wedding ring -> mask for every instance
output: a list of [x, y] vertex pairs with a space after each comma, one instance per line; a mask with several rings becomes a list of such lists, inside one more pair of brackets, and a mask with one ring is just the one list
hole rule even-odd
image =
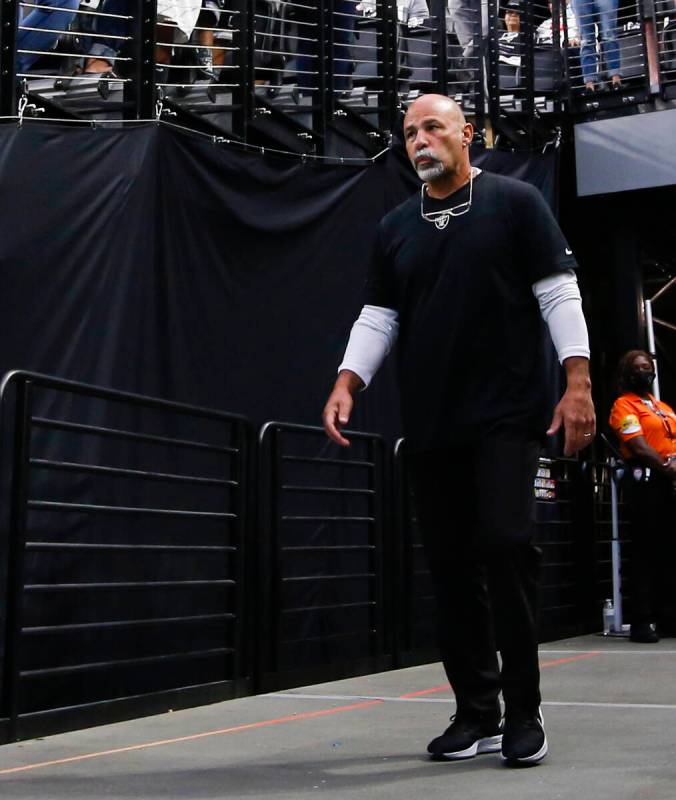
[[584, 436], [586, 438], [592, 437], [594, 435], [591, 433], [585, 433]]

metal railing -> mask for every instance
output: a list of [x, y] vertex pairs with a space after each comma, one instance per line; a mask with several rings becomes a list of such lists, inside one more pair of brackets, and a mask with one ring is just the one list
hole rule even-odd
[[391, 618], [387, 582], [393, 571], [384, 538], [386, 505], [385, 447], [380, 437], [361, 433], [350, 433], [352, 444], [348, 452], [329, 442], [322, 428], [271, 422], [265, 425], [260, 434], [260, 468], [259, 525], [260, 573], [267, 576], [266, 584], [260, 587], [261, 620], [258, 686], [265, 690], [353, 674], [392, 667], [392, 640], [386, 627]]
[[[645, 103], [659, 91], [668, 99], [676, 82], [676, 10], [672, 0], [659, 0], [646, 11], [638, 0], [622, 4], [616, 16], [601, 15], [595, 0], [551, 0], [512, 0], [507, 4], [494, 0], [329, 0], [215, 0], [188, 4], [182, 14], [155, 0], [63, 0], [5, 0], [0, 38], [0, 105], [3, 114], [94, 119], [164, 119], [255, 144], [281, 143], [288, 151], [311, 154], [367, 155], [381, 151], [405, 105], [424, 92], [439, 92], [455, 98], [482, 132], [487, 114], [496, 132], [520, 143], [509, 124], [517, 126], [530, 146], [547, 137], [542, 125], [555, 129], [564, 113], [587, 114]], [[612, 75], [622, 76], [616, 87]]]
[[4, 670], [0, 694], [0, 716], [8, 718], [10, 740], [62, 727], [70, 717], [91, 722], [173, 708], [191, 698], [193, 704], [240, 693], [251, 668], [242, 636], [249, 604], [244, 602], [244, 551], [248, 504], [248, 429], [244, 418], [207, 409], [16, 371], [6, 377], [0, 390], [0, 411], [3, 427], [3, 540], [9, 548], [2, 561], [6, 623], [4, 627]]
[[628, 570], [628, 555], [631, 538], [631, 529], [626, 505], [623, 501], [620, 483], [616, 473], [615, 478], [617, 525], [617, 538], [614, 538], [613, 501], [613, 478], [616, 468], [611, 457], [604, 462], [593, 462], [590, 466], [594, 497], [594, 514], [593, 518], [595, 549], [593, 560], [596, 571], [596, 591], [594, 601], [597, 611], [597, 616], [600, 624], [602, 606], [605, 599], [616, 599], [617, 592], [621, 592], [624, 600], [630, 599], [623, 582]]
[[655, 5], [655, 34], [657, 42], [660, 78], [663, 95], [666, 99], [676, 98], [676, 2], [672, 0], [656, 0]]

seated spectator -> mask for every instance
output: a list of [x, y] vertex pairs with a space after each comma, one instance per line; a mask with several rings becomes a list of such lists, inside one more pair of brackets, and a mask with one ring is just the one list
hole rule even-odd
[[618, 366], [618, 384], [621, 394], [613, 405], [610, 416], [610, 425], [620, 442], [626, 466], [623, 482], [624, 497], [629, 509], [632, 526], [632, 537], [630, 555], [631, 587], [631, 640], [651, 644], [660, 640], [655, 626], [666, 608], [673, 607], [675, 591], [672, 576], [675, 553], [674, 532], [676, 521], [676, 415], [670, 406], [656, 399], [651, 390], [655, 375], [652, 355], [640, 350], [632, 350], [623, 356]]
[[500, 35], [498, 40], [499, 56], [499, 61], [514, 67], [519, 67], [521, 64], [522, 46], [521, 35], [521, 20], [522, 6], [520, 0], [509, 0], [504, 12], [504, 19], [506, 31]]
[[[129, 19], [122, 19], [134, 13], [129, 0], [102, 0], [99, 10], [102, 15], [89, 15], [82, 20], [81, 29], [83, 34], [82, 39], [86, 55], [82, 63], [75, 66], [70, 77], [57, 79], [55, 88], [66, 90], [72, 86], [72, 78], [85, 75], [99, 76], [98, 91], [105, 98], [109, 97], [109, 80], [116, 78], [115, 63], [126, 36], [130, 35]], [[160, 64], [170, 64], [173, 44], [187, 42], [196, 25], [201, 22], [205, 27], [216, 24], [220, 15], [220, 9], [214, 0], [204, 0], [158, 0], [158, 20], [156, 60]], [[212, 58], [213, 30], [200, 30], [196, 32], [198, 43], [203, 46], [195, 49], [197, 63], [207, 78], [214, 79]], [[177, 27], [173, 28], [168, 22], [174, 23]]]
[[67, 31], [76, 15], [80, 0], [40, 0], [39, 6], [49, 6], [51, 10], [43, 8], [37, 8], [25, 14], [25, 9], [21, 9], [22, 16], [17, 34], [17, 50], [38, 51], [40, 52], [21, 52], [17, 53], [16, 68], [17, 74], [25, 74], [40, 57], [45, 52], [52, 50], [56, 47], [61, 33]]
[[[579, 36], [577, 22], [574, 12], [568, 1], [566, 3], [566, 25], [568, 37], [568, 44], [573, 47], [579, 46]], [[535, 37], [535, 44], [553, 44], [553, 32], [552, 34], [553, 20], [551, 15], [550, 18], [543, 21], [536, 30]], [[559, 25], [559, 43], [563, 45], [563, 35], [564, 31], [563, 20], [563, 16], [560, 10]], [[550, 14], [553, 13], [551, 1], [548, 3]]]

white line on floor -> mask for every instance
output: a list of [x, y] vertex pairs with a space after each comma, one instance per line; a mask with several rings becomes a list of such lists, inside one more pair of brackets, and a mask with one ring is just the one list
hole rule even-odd
[[617, 654], [630, 655], [676, 655], [676, 650], [650, 649], [651, 650], [639, 649], [606, 649], [590, 648], [587, 650], [571, 649], [549, 650], [541, 649], [538, 651], [540, 655], [570, 654], [587, 653], [592, 651], [606, 655], [613, 655]]
[[[424, 697], [410, 698], [376, 695], [322, 695], [280, 692], [257, 696], [261, 698], [274, 698], [329, 701], [344, 701], [379, 700], [385, 702], [424, 703], [444, 703], [455, 702], [450, 698], [430, 698]], [[676, 704], [625, 703], [570, 701], [543, 701], [542, 706], [559, 706], [605, 708], [661, 710], [676, 710]]]

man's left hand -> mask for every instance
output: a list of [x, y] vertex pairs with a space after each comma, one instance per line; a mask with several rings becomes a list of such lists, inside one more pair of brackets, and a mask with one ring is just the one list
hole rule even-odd
[[589, 376], [589, 364], [587, 359], [582, 357], [571, 357], [564, 360], [567, 377], [567, 390], [555, 409], [551, 424], [547, 432], [548, 436], [554, 436], [563, 425], [565, 433], [564, 456], [571, 456], [592, 443], [596, 428], [594, 407], [591, 392], [591, 382]]

